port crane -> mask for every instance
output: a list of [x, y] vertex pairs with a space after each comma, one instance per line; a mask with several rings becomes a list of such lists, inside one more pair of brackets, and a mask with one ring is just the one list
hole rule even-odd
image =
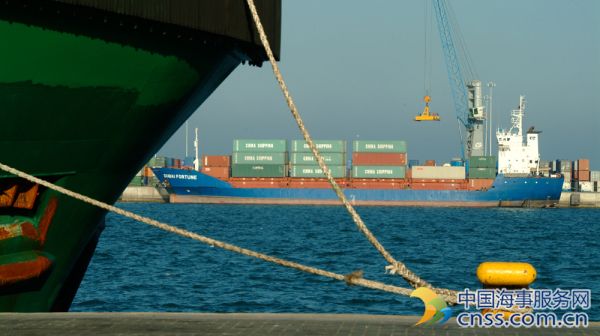
[[437, 23], [437, 27], [441, 42], [450, 86], [459, 127], [459, 131], [461, 139], [461, 150], [463, 159], [473, 156], [484, 155], [484, 123], [486, 118], [482, 92], [482, 83], [478, 80], [459, 28], [453, 16], [447, 0], [432, 0]]

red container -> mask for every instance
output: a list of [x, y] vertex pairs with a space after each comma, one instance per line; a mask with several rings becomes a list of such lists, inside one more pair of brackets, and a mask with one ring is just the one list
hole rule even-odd
[[494, 181], [494, 179], [471, 179], [469, 180], [468, 181], [468, 189], [471, 190], [485, 190], [490, 189]]
[[416, 190], [462, 190], [466, 189], [466, 185], [463, 183], [445, 183], [438, 182], [434, 183], [413, 183], [410, 185], [411, 189]]
[[331, 185], [326, 181], [306, 181], [290, 180], [289, 183], [289, 188], [308, 189], [314, 188], [321, 189], [331, 189]]
[[202, 164], [203, 166], [212, 167], [229, 167], [231, 161], [230, 156], [224, 155], [219, 156], [211, 155], [204, 155], [202, 158]]
[[366, 165], [383, 166], [404, 166], [407, 162], [406, 157], [406, 153], [379, 153], [362, 152], [358, 153], [353, 153], [352, 158], [352, 164], [358, 166]]
[[281, 178], [258, 179], [246, 178], [239, 178], [235, 179], [231, 179], [228, 181], [233, 187], [238, 188], [284, 188], [288, 187], [288, 183], [287, 179]]
[[590, 160], [588, 159], [579, 159], [578, 162], [578, 170], [583, 171], [589, 171], [590, 169]]
[[427, 166], [436, 166], [436, 161], [434, 160], [426, 160], [424, 165]]
[[145, 167], [144, 170], [143, 176], [148, 177], [153, 177], [154, 175], [154, 174], [151, 168], [147, 167]]
[[371, 180], [363, 181], [356, 181], [356, 180], [351, 183], [351, 188], [358, 189], [405, 189], [407, 184], [401, 180], [397, 180], [393, 182], [389, 181], [369, 181]]
[[181, 168], [181, 160], [179, 159], [173, 159], [173, 167], [176, 168]]
[[590, 181], [590, 171], [588, 170], [579, 170], [577, 179], [580, 181]]
[[202, 169], [202, 173], [203, 173], [210, 176], [221, 179], [225, 179], [230, 177], [230, 171], [229, 167], [203, 167]]

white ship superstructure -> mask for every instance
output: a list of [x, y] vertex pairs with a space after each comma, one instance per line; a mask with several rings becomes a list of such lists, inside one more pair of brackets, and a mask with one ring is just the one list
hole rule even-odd
[[512, 125], [509, 130], [505, 130], [499, 129], [496, 134], [498, 142], [498, 170], [499, 174], [529, 174], [539, 172], [539, 162], [540, 158], [539, 151], [539, 131], [534, 130], [532, 126], [526, 133], [526, 139], [523, 138], [523, 120], [526, 102], [524, 96], [520, 96], [519, 107], [511, 112], [511, 121]]

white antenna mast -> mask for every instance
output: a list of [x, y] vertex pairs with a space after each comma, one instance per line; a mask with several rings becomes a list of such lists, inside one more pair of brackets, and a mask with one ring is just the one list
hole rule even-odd
[[195, 141], [194, 139], [195, 155], [194, 166], [196, 171], [200, 171], [199, 149], [198, 130], [198, 128], [195, 128]]
[[185, 128], [185, 157], [186, 159], [189, 155], [188, 147], [189, 137], [189, 123], [186, 119]]

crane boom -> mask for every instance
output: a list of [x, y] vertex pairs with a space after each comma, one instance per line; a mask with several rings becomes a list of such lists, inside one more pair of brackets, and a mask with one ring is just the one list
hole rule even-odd
[[458, 51], [456, 43], [462, 42], [457, 28], [450, 21], [448, 3], [444, 0], [433, 0], [438, 30], [444, 55], [448, 77], [461, 137], [461, 148], [463, 159], [475, 155], [483, 155], [484, 145], [484, 128], [485, 112], [481, 90], [481, 82], [474, 79], [474, 74], [469, 74], [470, 79], [466, 80], [465, 71], [470, 71], [472, 67], [464, 45], [459, 45]]

